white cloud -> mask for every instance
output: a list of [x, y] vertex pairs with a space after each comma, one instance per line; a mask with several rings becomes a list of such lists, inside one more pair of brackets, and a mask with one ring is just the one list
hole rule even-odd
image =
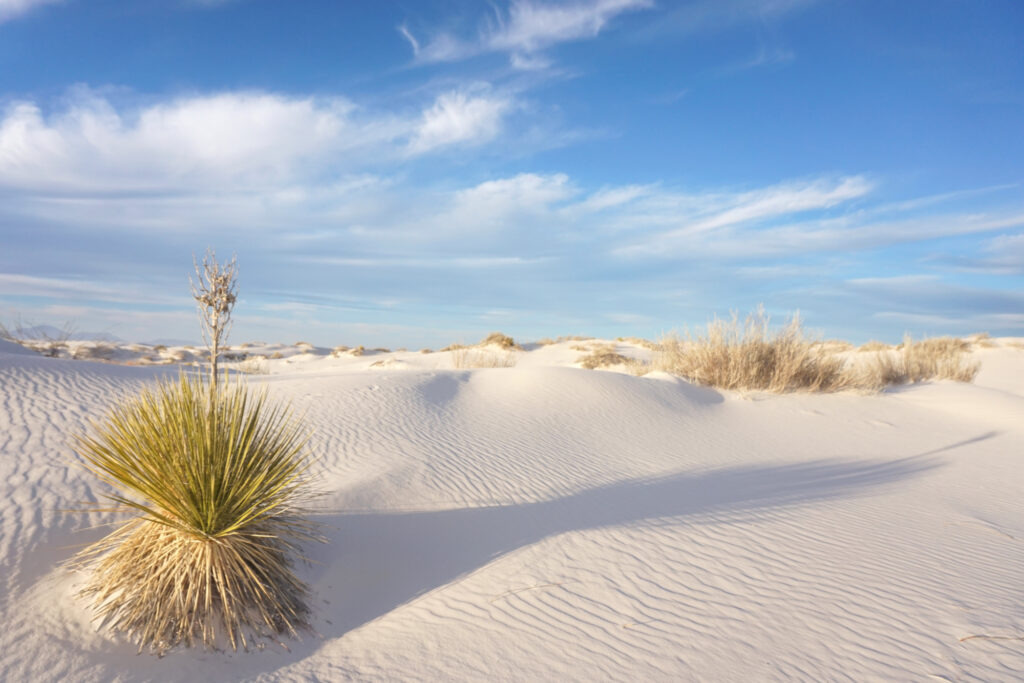
[[513, 0], [506, 13], [496, 8], [495, 12], [473, 40], [462, 40], [448, 33], [439, 33], [425, 43], [416, 38], [405, 25], [398, 27], [399, 31], [409, 42], [417, 59], [424, 62], [455, 61], [483, 53], [498, 52], [508, 53], [514, 67], [530, 69], [544, 68], [548, 61], [535, 53], [559, 43], [595, 38], [614, 16], [628, 11], [648, 8], [654, 4], [649, 0], [595, 0], [588, 2], [539, 3], [528, 0]]
[[410, 153], [418, 154], [440, 147], [454, 144], [481, 143], [493, 139], [500, 131], [502, 117], [512, 104], [508, 99], [497, 97], [472, 97], [460, 91], [440, 95], [431, 108], [423, 112], [422, 118], [409, 144]]
[[84, 87], [71, 92], [63, 108], [46, 115], [39, 104], [25, 101], [10, 103], [0, 118], [0, 187], [48, 193], [162, 193], [204, 192], [215, 186], [219, 192], [276, 190], [331, 175], [338, 176], [458, 144], [481, 144], [494, 139], [502, 129], [502, 117], [514, 104], [510, 96], [473, 96], [459, 91], [442, 94], [421, 113], [368, 112], [342, 97], [298, 97], [256, 92], [237, 92], [184, 96], [140, 107], [120, 106]]
[[62, 0], [0, 0], [0, 23], [7, 21], [25, 13], [37, 7], [49, 4], [54, 4]]

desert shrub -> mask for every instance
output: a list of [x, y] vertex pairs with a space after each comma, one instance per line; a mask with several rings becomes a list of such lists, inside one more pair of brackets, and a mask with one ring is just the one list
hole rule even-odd
[[433, 352], [430, 348], [423, 348], [421, 349], [420, 349], [419, 353], [424, 354], [434, 353]]
[[453, 366], [458, 369], [485, 368], [506, 368], [513, 367], [517, 360], [516, 354], [512, 351], [495, 352], [484, 349], [478, 349], [466, 347], [451, 350]]
[[521, 350], [522, 347], [515, 342], [513, 338], [500, 332], [492, 332], [479, 342], [479, 346], [483, 346], [494, 345], [506, 350], [516, 349]]
[[152, 349], [154, 352], [159, 353], [163, 352], [167, 350], [167, 346], [162, 344], [158, 344], [154, 346], [153, 345]]
[[71, 353], [72, 358], [78, 360], [109, 360], [114, 356], [115, 348], [113, 344], [105, 342], [84, 342], [77, 345]]
[[440, 349], [441, 352], [448, 352], [468, 348], [468, 347], [460, 343], [454, 343]]
[[284, 357], [282, 352], [278, 351], [274, 351], [269, 357], [269, 358], [274, 360], [281, 359]]
[[545, 337], [545, 338], [540, 339], [535, 342], [538, 346], [545, 346], [552, 345], [556, 343], [553, 339]]
[[365, 347], [361, 345], [356, 347], [349, 350], [349, 354], [353, 356], [360, 356], [364, 355], [365, 351]]
[[372, 353], [391, 353], [390, 349], [383, 347], [373, 348]]
[[246, 374], [265, 375], [270, 373], [267, 357], [262, 355], [254, 355], [247, 358], [237, 366], [238, 370]]
[[631, 373], [635, 375], [645, 375], [652, 369], [648, 364], [636, 359], [630, 358], [618, 353], [615, 346], [610, 343], [593, 349], [589, 354], [577, 360], [584, 369], [595, 369], [622, 365]]
[[333, 348], [330, 355], [333, 357], [340, 357], [344, 353], [350, 350], [350, 347], [343, 345], [338, 345]]
[[876, 352], [875, 356], [847, 371], [851, 381], [859, 387], [867, 389], [878, 389], [888, 386], [938, 379], [947, 379], [964, 382], [972, 382], [980, 368], [979, 363], [970, 361], [968, 356], [970, 344], [962, 340], [947, 337], [927, 339], [915, 343], [908, 334], [897, 350]]
[[118, 508], [136, 514], [107, 537], [76, 555], [75, 565], [90, 572], [82, 594], [90, 598], [98, 617], [113, 629], [126, 633], [140, 647], [160, 654], [177, 645], [244, 648], [259, 638], [291, 634], [308, 625], [307, 588], [292, 572], [292, 560], [300, 542], [315, 538], [315, 529], [298, 507], [309, 495], [304, 433], [284, 408], [269, 406], [265, 393], [254, 396], [243, 386], [222, 380], [216, 392], [203, 380], [182, 375], [178, 381], [165, 381], [112, 408], [105, 421], [94, 425], [92, 434], [77, 438], [77, 450], [87, 468], [115, 491], [107, 496]]
[[673, 373], [700, 384], [734, 390], [762, 390], [781, 393], [796, 391], [834, 391], [845, 387], [848, 382], [842, 371], [844, 363], [841, 358], [818, 352], [811, 341], [804, 337], [800, 320], [796, 315], [779, 331], [771, 331], [769, 317], [760, 309], [741, 324], [735, 314], [727, 321], [717, 319], [708, 324], [706, 334], [684, 338], [677, 335], [668, 335], [661, 340], [652, 363], [653, 368]]

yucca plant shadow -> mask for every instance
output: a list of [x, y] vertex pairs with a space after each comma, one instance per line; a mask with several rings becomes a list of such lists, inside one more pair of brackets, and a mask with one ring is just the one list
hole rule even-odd
[[[889, 461], [831, 460], [789, 465], [735, 467], [613, 484], [540, 503], [422, 512], [332, 514], [322, 516], [330, 542], [323, 551], [315, 547], [312, 559], [321, 561], [309, 573], [323, 619], [317, 619], [317, 629], [324, 638], [338, 637], [369, 622], [422, 595], [446, 585], [504, 555], [555, 535], [573, 531], [667, 519], [697, 521], [702, 518], [741, 520], [749, 515], [798, 506], [809, 506], [844, 497], [869, 494], [874, 490], [922, 476], [943, 464], [936, 454], [994, 436], [990, 434], [918, 455]], [[300, 645], [295, 655], [312, 645]]]

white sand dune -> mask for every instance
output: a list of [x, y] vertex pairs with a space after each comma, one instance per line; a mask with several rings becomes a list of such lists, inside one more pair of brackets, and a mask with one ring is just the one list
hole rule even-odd
[[579, 354], [560, 344], [523, 352], [513, 368], [453, 370], [449, 354], [385, 353], [337, 357], [293, 349], [247, 379], [294, 405], [312, 430], [328, 543], [307, 548], [314, 563], [298, 570], [314, 589], [314, 636], [256, 652], [225, 653], [179, 650], [157, 659], [95, 626], [74, 591], [81, 578], [60, 566], [78, 547], [99, 537], [101, 516], [67, 511], [104, 493], [94, 479], [75, 465], [69, 438], [139, 382], [178, 370], [47, 358], [0, 349], [0, 681], [467, 680], [950, 680], [1014, 680], [1024, 671], [1024, 353], [1007, 345], [974, 352], [984, 365], [976, 384], [922, 384], [874, 395], [731, 396], [657, 373], [643, 377], [572, 367]]

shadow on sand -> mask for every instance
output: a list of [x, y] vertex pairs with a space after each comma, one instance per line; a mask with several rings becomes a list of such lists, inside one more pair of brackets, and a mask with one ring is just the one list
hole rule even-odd
[[[565, 532], [638, 523], [665, 518], [683, 519], [703, 516], [736, 519], [748, 514], [854, 496], [920, 476], [942, 464], [935, 454], [994, 436], [989, 434], [919, 455], [891, 461], [821, 461], [788, 465], [736, 467], [619, 483], [588, 490], [559, 499], [536, 503], [435, 511], [322, 514], [328, 545], [308, 549], [315, 565], [304, 574], [316, 588], [313, 609], [320, 613], [318, 632], [323, 638], [336, 638], [371, 621], [416, 598], [448, 584], [513, 551]], [[291, 657], [298, 659], [319, 647], [317, 637], [295, 645]]]

